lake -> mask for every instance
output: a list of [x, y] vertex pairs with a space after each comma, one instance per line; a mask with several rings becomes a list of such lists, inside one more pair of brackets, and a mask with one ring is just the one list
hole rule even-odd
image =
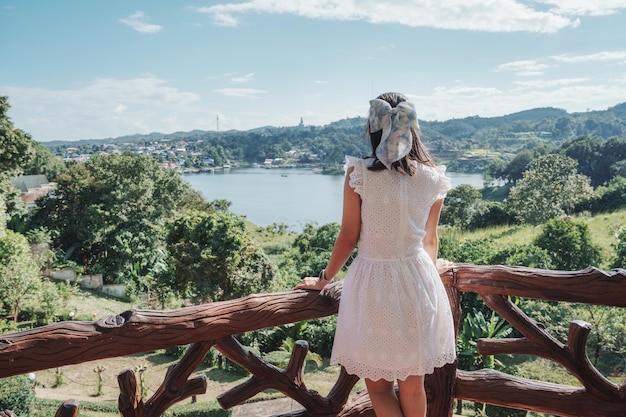
[[[282, 223], [287, 224], [290, 230], [301, 232], [307, 223], [313, 223], [319, 226], [332, 222], [341, 223], [343, 176], [337, 175], [325, 175], [314, 173], [311, 169], [283, 168], [243, 168], [239, 169], [229, 169], [212, 173], [185, 174], [183, 178], [207, 200], [225, 199], [231, 202], [231, 211], [244, 216], [253, 223], [259, 226], [265, 226]], [[468, 184], [479, 187], [483, 186], [482, 174], [464, 174], [448, 173], [453, 187], [462, 184]]]

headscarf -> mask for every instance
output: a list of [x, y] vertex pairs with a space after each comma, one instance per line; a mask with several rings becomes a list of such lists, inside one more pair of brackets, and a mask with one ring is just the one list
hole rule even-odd
[[392, 107], [387, 101], [379, 99], [370, 100], [369, 124], [370, 132], [374, 132], [382, 130], [382, 135], [381, 140], [375, 151], [376, 157], [390, 170], [393, 163], [401, 159], [410, 152], [412, 145], [413, 137], [411, 131], [411, 127], [419, 130], [416, 111], [414, 105], [408, 101], [400, 102], [396, 107]]

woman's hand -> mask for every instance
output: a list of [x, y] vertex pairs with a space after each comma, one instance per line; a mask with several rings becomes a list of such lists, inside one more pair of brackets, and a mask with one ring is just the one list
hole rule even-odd
[[441, 274], [447, 271], [453, 267], [454, 263], [450, 261], [440, 258], [439, 257], [436, 261], [436, 267], [439, 274]]
[[331, 281], [321, 279], [317, 277], [306, 277], [293, 289], [304, 289], [317, 290], [321, 290]]

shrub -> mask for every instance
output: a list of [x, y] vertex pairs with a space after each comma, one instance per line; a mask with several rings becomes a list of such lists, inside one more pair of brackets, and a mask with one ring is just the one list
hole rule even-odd
[[17, 416], [25, 416], [30, 414], [32, 404], [35, 399], [35, 394], [32, 388], [32, 383], [26, 375], [17, 376], [0, 379], [0, 410], [12, 410]]
[[303, 338], [309, 343], [310, 351], [316, 353], [325, 358], [329, 358], [331, 355], [336, 327], [337, 315], [328, 317], [308, 322], [308, 325], [304, 331]]
[[230, 417], [232, 414], [232, 410], [225, 410], [221, 408], [217, 402], [212, 401], [210, 402], [199, 402], [187, 404], [180, 404], [174, 406], [164, 413], [163, 417]]
[[533, 243], [540, 248], [544, 249], [552, 259], [553, 267], [558, 270], [567, 270], [571, 271], [580, 270], [590, 266], [598, 266], [602, 261], [602, 255], [599, 247], [592, 242], [588, 225], [584, 223], [573, 221], [568, 218], [557, 218], [549, 221], [543, 225], [542, 231]]

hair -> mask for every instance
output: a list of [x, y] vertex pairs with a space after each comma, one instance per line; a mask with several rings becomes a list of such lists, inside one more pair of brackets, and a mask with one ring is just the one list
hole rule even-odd
[[[419, 131], [411, 126], [412, 142], [412, 146], [410, 152], [404, 157], [398, 161], [392, 163], [392, 167], [397, 171], [411, 175], [415, 175], [416, 171], [416, 166], [409, 161], [415, 161], [422, 164], [430, 166], [434, 166], [435, 164], [432, 158], [423, 144], [420, 139]], [[380, 143], [382, 136], [382, 129], [375, 132], [370, 131], [369, 121], [368, 120], [367, 130], [369, 137], [372, 150], [370, 157], [376, 158], [374, 162], [368, 169], [375, 171], [379, 171], [387, 169], [385, 165], [376, 157], [375, 151]], [[394, 108], [401, 102], [409, 101], [407, 97], [401, 93], [389, 92], [380, 95], [376, 98], [386, 101]]]

